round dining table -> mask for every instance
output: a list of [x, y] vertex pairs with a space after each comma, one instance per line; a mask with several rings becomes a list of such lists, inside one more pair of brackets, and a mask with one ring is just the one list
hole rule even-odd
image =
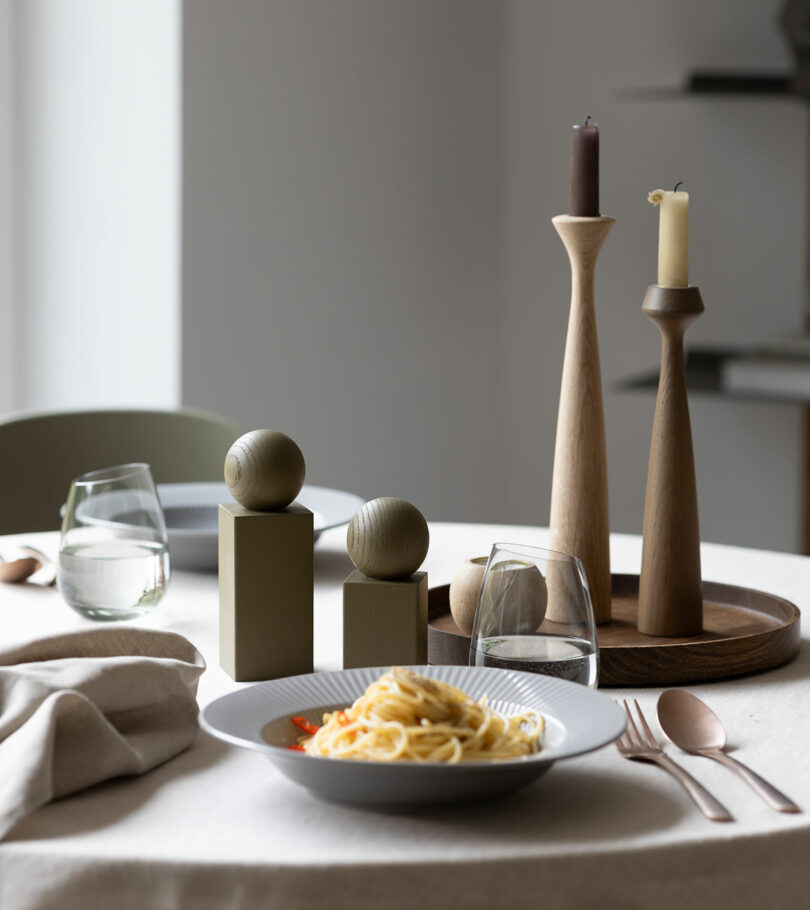
[[[0, 907], [72, 910], [135, 908], [327, 910], [554, 908], [797, 908], [810, 906], [810, 649], [806, 622], [798, 656], [782, 666], [760, 673], [682, 687], [703, 698], [726, 724], [731, 752], [796, 801], [803, 811], [793, 814], [777, 813], [722, 764], [668, 747], [666, 751], [728, 807], [736, 820], [720, 824], [705, 818], [675, 780], [655, 765], [625, 760], [613, 745], [555, 764], [546, 775], [512, 796], [494, 801], [390, 811], [323, 802], [287, 779], [261, 754], [224, 743], [201, 730], [190, 748], [146, 774], [112, 780], [49, 803], [17, 823], [0, 844]], [[218, 664], [218, 577], [213, 573], [175, 571], [163, 602], [135, 625], [180, 633], [195, 645], [208, 663], [197, 690], [200, 707], [248, 683], [235, 683]], [[810, 611], [810, 557], [706, 543], [701, 550], [703, 579], [771, 592]], [[346, 549], [346, 528], [325, 531], [314, 547], [315, 671], [340, 669], [342, 649], [342, 583], [352, 568]], [[430, 550], [425, 565], [431, 587], [447, 584], [464, 558], [486, 555], [495, 541], [548, 546], [547, 528], [432, 522]], [[0, 585], [0, 637], [4, 645], [95, 625], [70, 610], [56, 589], [28, 584]], [[611, 535], [611, 566], [613, 573], [639, 573], [641, 537]], [[661, 686], [602, 690], [615, 699], [636, 699], [660, 737], [654, 718]], [[55, 556], [59, 535], [47, 532], [0, 538], [0, 554], [15, 543], [27, 543]]]

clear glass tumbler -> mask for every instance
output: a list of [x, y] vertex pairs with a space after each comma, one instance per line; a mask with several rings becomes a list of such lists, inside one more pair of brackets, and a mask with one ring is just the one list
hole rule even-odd
[[80, 476], [71, 483], [62, 524], [58, 568], [58, 585], [63, 598], [76, 612], [90, 619], [104, 621], [127, 619], [148, 613], [159, 603], [168, 585], [170, 570], [166, 525], [149, 466], [142, 463], [132, 463], [94, 471]]
[[595, 688], [598, 680], [598, 644], [592, 604], [584, 569], [580, 560], [568, 554], [517, 544], [495, 543], [492, 548], [481, 585], [471, 637], [470, 665], [499, 667], [554, 676]]

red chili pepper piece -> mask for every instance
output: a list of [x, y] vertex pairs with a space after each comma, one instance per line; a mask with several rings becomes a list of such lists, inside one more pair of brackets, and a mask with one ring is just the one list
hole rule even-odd
[[341, 726], [345, 726], [350, 725], [351, 721], [345, 711], [342, 710], [337, 713], [337, 718], [338, 722]]
[[305, 752], [305, 748], [303, 746], [299, 745], [291, 745], [287, 747], [287, 748], [294, 751]]
[[304, 732], [310, 735], [314, 735], [321, 727], [312, 724], [307, 721], [305, 717], [301, 716], [296, 716], [291, 718], [292, 722]]

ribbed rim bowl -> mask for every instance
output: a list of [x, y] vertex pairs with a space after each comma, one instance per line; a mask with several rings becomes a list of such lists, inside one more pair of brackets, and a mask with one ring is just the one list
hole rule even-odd
[[273, 722], [301, 714], [319, 722], [319, 712], [349, 705], [390, 666], [308, 674], [254, 684], [216, 699], [201, 710], [200, 724], [208, 733], [231, 744], [263, 753], [288, 777], [326, 799], [382, 805], [424, 804], [500, 795], [526, 785], [549, 769], [554, 762], [590, 752], [611, 743], [625, 730], [625, 713], [606, 695], [578, 684], [542, 675], [485, 667], [455, 666], [413, 666], [408, 669], [459, 688], [475, 700], [486, 694], [491, 708], [507, 716], [531, 708], [543, 713], [546, 723], [542, 750], [534, 755], [494, 762], [432, 763], [354, 761], [311, 756], [286, 748], [295, 741], [297, 732], [291, 723], [272, 743], [264, 740], [263, 729], [286, 727]]

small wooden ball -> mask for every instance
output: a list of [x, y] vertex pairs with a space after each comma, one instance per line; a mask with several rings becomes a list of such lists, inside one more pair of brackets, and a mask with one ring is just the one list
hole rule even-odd
[[458, 567], [451, 581], [449, 592], [449, 604], [452, 617], [461, 632], [468, 636], [472, 633], [475, 612], [486, 567], [489, 558], [484, 556], [467, 559]]
[[548, 601], [547, 581], [535, 564], [517, 559], [510, 559], [493, 565], [483, 585], [480, 608], [482, 620], [493, 635], [529, 635], [537, 630], [545, 618]]
[[405, 500], [393, 497], [382, 497], [368, 502], [359, 509], [350, 521], [347, 534], [347, 544], [350, 557], [357, 568], [367, 576], [383, 580], [403, 579], [412, 575], [419, 569], [427, 554], [429, 545], [429, 533], [426, 520], [417, 508]]
[[290, 437], [278, 431], [266, 429], [259, 429], [247, 433], [237, 439], [227, 453], [224, 468], [225, 481], [234, 499], [246, 508], [257, 511], [269, 511], [283, 509], [295, 500], [303, 485], [306, 467], [303, 455], [299, 447]]

